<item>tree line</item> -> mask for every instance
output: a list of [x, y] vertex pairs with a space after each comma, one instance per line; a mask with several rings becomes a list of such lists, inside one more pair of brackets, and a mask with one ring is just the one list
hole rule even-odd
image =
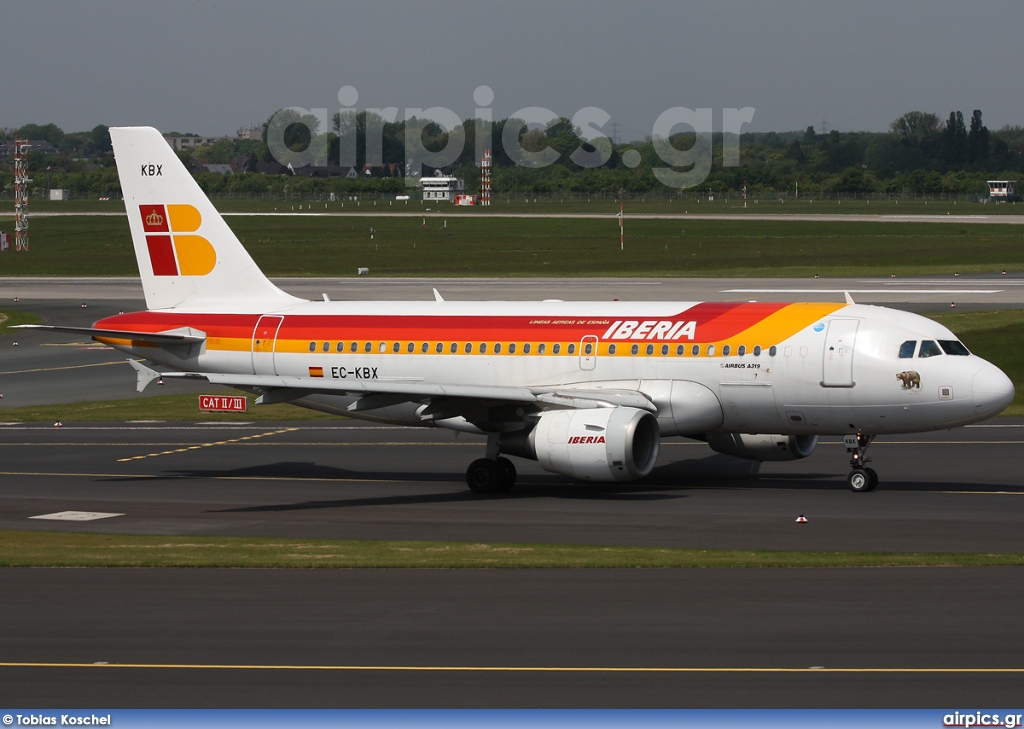
[[[760, 195], [880, 194], [987, 195], [986, 179], [1016, 179], [1024, 175], [1024, 128], [1012, 125], [992, 132], [985, 126], [981, 110], [974, 110], [968, 122], [960, 111], [951, 111], [945, 121], [932, 112], [911, 111], [894, 120], [887, 132], [817, 132], [812, 125], [801, 131], [741, 134], [739, 138], [739, 166], [723, 166], [723, 145], [738, 141], [711, 134], [712, 167], [699, 191], [717, 194], [740, 191], [744, 186]], [[435, 154], [447, 149], [452, 134], [431, 120], [388, 120], [366, 111], [335, 114], [326, 130], [314, 119], [275, 114], [263, 126], [263, 139], [227, 139], [179, 153], [205, 191], [210, 195], [320, 197], [328, 194], [370, 196], [409, 192], [405, 179], [362, 174], [365, 164], [406, 164], [407, 137], [412, 133], [422, 151]], [[548, 195], [563, 196], [656, 194], [670, 191], [654, 176], [654, 169], [667, 167], [651, 137], [615, 145], [607, 138], [587, 138], [566, 118], [556, 118], [543, 128], [532, 128], [519, 119], [466, 120], [459, 131], [463, 149], [443, 170], [465, 179], [468, 190], [479, 189], [477, 134], [487, 134], [492, 148], [492, 188], [496, 196]], [[100, 125], [87, 132], [64, 132], [54, 124], [0, 130], [0, 142], [21, 138], [47, 141], [53, 150], [29, 152], [29, 167], [39, 195], [45, 186], [68, 189], [77, 196], [117, 197], [119, 189], [107, 127]], [[314, 150], [336, 168], [344, 160], [358, 172], [355, 179], [298, 173], [272, 174], [256, 171], [275, 161], [266, 138], [273, 123], [283, 125], [281, 137], [290, 151]], [[552, 164], [520, 165], [501, 142], [503, 138], [516, 139], [522, 151], [535, 154], [549, 149], [558, 156]], [[9, 157], [0, 160], [0, 198], [13, 196], [13, 165]], [[673, 135], [669, 142], [680, 151], [693, 147], [697, 136], [692, 132]], [[205, 164], [232, 164], [238, 172], [227, 176], [204, 171]], [[589, 167], [579, 165], [580, 154], [591, 160]]]

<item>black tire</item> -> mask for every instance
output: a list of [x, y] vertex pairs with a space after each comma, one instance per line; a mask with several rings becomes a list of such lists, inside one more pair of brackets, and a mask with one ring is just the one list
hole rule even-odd
[[512, 461], [504, 457], [497, 457], [496, 462], [501, 475], [500, 491], [509, 491], [514, 487], [517, 477], [517, 471]]
[[467, 470], [466, 476], [467, 484], [472, 491], [478, 494], [492, 494], [500, 491], [502, 486], [504, 473], [496, 461], [485, 459], [477, 459], [471, 463]]
[[877, 487], [878, 483], [878, 475], [876, 471], [870, 467], [866, 467], [865, 470], [869, 477], [870, 481], [869, 487], [865, 490], [869, 491], [873, 491]]
[[855, 492], [868, 492], [873, 488], [871, 476], [866, 469], [859, 468], [855, 468], [850, 471], [847, 478], [847, 482], [850, 489]]

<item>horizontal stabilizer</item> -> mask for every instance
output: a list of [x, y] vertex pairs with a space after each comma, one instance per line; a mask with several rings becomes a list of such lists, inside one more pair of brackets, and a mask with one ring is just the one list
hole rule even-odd
[[83, 334], [94, 339], [101, 337], [108, 337], [112, 339], [129, 339], [139, 342], [152, 342], [156, 344], [201, 344], [206, 341], [206, 333], [193, 329], [176, 329], [165, 332], [131, 332], [120, 329], [97, 329], [93, 327], [54, 327], [43, 324], [24, 324], [10, 329], [40, 329], [52, 332], [67, 332], [71, 334]]
[[78, 327], [28, 324], [15, 326], [10, 328], [27, 329], [35, 329], [87, 335], [95, 339], [100, 337], [149, 342], [160, 345], [198, 344], [206, 340], [206, 333], [191, 328], [172, 330], [164, 332], [143, 332], [107, 329], [88, 327]]

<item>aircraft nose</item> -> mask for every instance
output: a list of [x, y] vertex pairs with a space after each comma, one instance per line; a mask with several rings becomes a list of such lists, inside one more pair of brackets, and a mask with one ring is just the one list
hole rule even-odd
[[1003, 411], [1013, 401], [1015, 394], [1015, 389], [1011, 380], [999, 368], [988, 363], [976, 373], [973, 379], [973, 398], [978, 417], [991, 417]]

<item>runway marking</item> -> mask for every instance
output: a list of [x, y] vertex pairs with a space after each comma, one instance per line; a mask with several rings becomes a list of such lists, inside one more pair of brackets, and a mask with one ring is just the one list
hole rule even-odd
[[67, 370], [105, 366], [114, 365], [123, 365], [124, 361], [120, 360], [113, 362], [107, 362], [87, 364], [59, 367], [42, 368], [13, 371], [0, 372], [0, 375], [12, 375], [32, 373], [43, 372], [53, 372]]
[[183, 664], [94, 662], [90, 663], [33, 662], [0, 662], [0, 668], [70, 668], [208, 670], [309, 671], [362, 672], [416, 672], [507, 673], [511, 672], [530, 673], [679, 673], [684, 674], [707, 673], [752, 673], [756, 674], [783, 673], [894, 674], [1013, 674], [1024, 673], [1024, 668], [959, 668], [945, 667], [933, 668], [893, 667], [832, 668], [819, 666], [805, 667], [661, 667], [575, 666], [446, 666], [388, 665], [286, 665], [240, 664]]
[[1024, 424], [976, 424], [972, 425], [963, 426], [966, 428], [1024, 428]]
[[950, 490], [948, 491], [943, 491], [940, 493], [967, 495], [1013, 495], [1024, 496], [1024, 492], [998, 491], [954, 491]]
[[[267, 425], [258, 426], [250, 424], [211, 422], [201, 422], [194, 425], [132, 426], [64, 426], [65, 431], [77, 430], [88, 431], [115, 431], [119, 430], [142, 431], [178, 431], [243, 430], [259, 430]], [[411, 426], [367, 426], [353, 423], [344, 425], [324, 425], [294, 426], [292, 430], [314, 429], [318, 431], [326, 431], [335, 430], [346, 431], [353, 430], [357, 432], [365, 430], [397, 430], [408, 431]], [[2, 423], [7, 426], [4, 430], [51, 430], [51, 426], [42, 423], [28, 424], [21, 422]]]
[[154, 453], [118, 459], [118, 462], [125, 462], [173, 454], [182, 453], [209, 447], [232, 444], [289, 432], [293, 432], [297, 428], [288, 428], [284, 429], [251, 435], [229, 440], [206, 443], [195, 445]]
[[41, 477], [53, 478], [60, 477], [83, 478], [173, 480], [258, 481], [347, 483], [408, 483], [403, 479], [386, 479], [365, 477], [359, 478], [282, 476], [247, 476], [211, 475], [193, 476], [182, 474], [85, 473], [35, 472], [0, 471], [0, 476]]
[[1004, 293], [1001, 289], [988, 290], [984, 289], [812, 289], [792, 288], [752, 289], [731, 289], [719, 291], [722, 293], [788, 293], [811, 294], [840, 294], [844, 293], [857, 294], [987, 294]]
[[65, 521], [92, 521], [120, 516], [124, 516], [124, 513], [84, 512], [85, 511], [65, 511], [60, 512], [28, 517], [31, 519]]
[[[345, 447], [378, 446], [404, 447], [411, 446], [433, 446], [480, 447], [480, 442], [468, 443], [427, 441], [395, 442], [355, 442], [343, 443], [326, 441], [316, 442], [300, 442], [296, 441], [251, 443], [242, 443], [240, 438], [232, 441], [225, 441], [216, 445], [230, 444], [235, 445], [268, 447], [272, 446], [287, 447], [291, 446], [312, 447]], [[0, 442], [0, 447], [96, 447], [156, 447], [189, 446], [193, 448], [204, 447], [186, 443], [127, 443], [65, 442], [26, 442], [6, 443]], [[182, 451], [166, 451], [169, 453]], [[143, 458], [138, 456], [134, 459]], [[700, 443], [693, 445], [704, 445]]]

